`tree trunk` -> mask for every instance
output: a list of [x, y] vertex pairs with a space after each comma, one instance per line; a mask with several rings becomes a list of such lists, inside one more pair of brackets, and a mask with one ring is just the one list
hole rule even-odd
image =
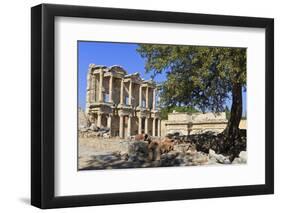
[[239, 136], [239, 125], [242, 115], [242, 85], [238, 83], [239, 84], [234, 84], [232, 90], [232, 103], [230, 115], [227, 126], [225, 132], [226, 139], [226, 143], [228, 147], [228, 149], [230, 149], [234, 146], [234, 142]]

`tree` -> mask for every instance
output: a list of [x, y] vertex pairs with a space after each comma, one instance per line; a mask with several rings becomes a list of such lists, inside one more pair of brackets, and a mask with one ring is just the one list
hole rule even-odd
[[242, 114], [242, 89], [246, 87], [246, 48], [212, 47], [190, 46], [166, 45], [162, 45], [140, 44], [137, 50], [145, 60], [145, 67], [147, 72], [152, 72], [153, 76], [163, 72], [167, 72], [167, 81], [162, 84], [161, 102], [165, 106], [173, 106], [180, 105], [196, 107], [203, 111], [209, 111], [216, 112], [224, 110], [224, 106], [227, 99], [231, 99], [232, 103], [228, 123], [224, 133], [227, 139], [227, 143], [231, 146], [234, 144], [234, 140], [239, 136], [239, 125]]

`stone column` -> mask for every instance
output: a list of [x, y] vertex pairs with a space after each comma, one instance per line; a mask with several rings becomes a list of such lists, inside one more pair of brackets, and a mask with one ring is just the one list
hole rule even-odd
[[113, 86], [113, 77], [111, 74], [109, 81], [109, 102], [112, 103], [113, 102], [112, 97], [113, 90], [112, 92]]
[[149, 118], [145, 117], [145, 134], [148, 134], [148, 119]]
[[130, 80], [129, 85], [129, 104], [131, 107], [132, 103], [132, 80]]
[[91, 97], [92, 83], [91, 84], [92, 80], [91, 72], [89, 70], [87, 77], [87, 92], [86, 99], [86, 103], [90, 103], [91, 101]]
[[138, 125], [138, 134], [142, 134], [142, 117], [138, 117], [139, 120]]
[[148, 96], [149, 92], [149, 89], [147, 85], [146, 90], [146, 108], [149, 108], [149, 102], [148, 104], [149, 100], [149, 96], [148, 98], [149, 94]]
[[157, 109], [156, 108], [156, 88], [154, 88], [153, 91], [153, 110]]
[[140, 84], [139, 91], [139, 106], [141, 109], [142, 105], [142, 87]]
[[128, 117], [127, 133], [127, 137], [130, 137], [131, 135], [131, 121], [132, 117], [130, 114]]
[[152, 131], [152, 135], [155, 136], [156, 136], [156, 118], [153, 118]]
[[99, 111], [97, 114], [98, 115], [97, 120], [97, 126], [100, 127], [101, 127], [101, 121], [102, 115]]
[[120, 96], [120, 105], [123, 105], [124, 103], [124, 81], [122, 77], [121, 81]]
[[99, 88], [99, 102], [103, 102], [104, 101], [103, 98], [104, 100], [103, 95], [103, 82], [104, 74], [102, 69], [100, 72]]
[[161, 135], [161, 121], [162, 120], [158, 119], [158, 131], [157, 134], [159, 138]]
[[122, 138], [124, 137], [124, 116], [122, 115], [119, 116], [120, 121], [119, 126], [119, 137]]
[[110, 113], [107, 118], [107, 127], [110, 128], [111, 131], [112, 116]]
[[92, 78], [92, 83], [91, 81], [92, 87], [92, 92], [91, 99], [92, 103], [96, 102], [96, 98], [97, 100], [96, 95], [97, 95], [96, 88], [96, 75], [93, 75]]

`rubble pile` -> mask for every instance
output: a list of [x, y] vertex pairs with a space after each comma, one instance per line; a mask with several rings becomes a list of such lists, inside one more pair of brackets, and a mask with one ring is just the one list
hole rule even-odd
[[[215, 151], [210, 149], [209, 153], [205, 153], [197, 150], [193, 144], [187, 143], [179, 144], [174, 146], [174, 150], [161, 154], [160, 160], [151, 162], [147, 160], [148, 156], [148, 152], [147, 151], [145, 142], [136, 142], [131, 144], [130, 150], [128, 154], [128, 161], [133, 162], [141, 167], [158, 167], [181, 166], [191, 166], [202, 165], [225, 164], [231, 164], [229, 157], [225, 156], [221, 154], [217, 154]], [[241, 160], [237, 163], [242, 163]]]
[[137, 168], [160, 167], [185, 166], [207, 165], [236, 164], [245, 164], [247, 161], [247, 153], [244, 151], [240, 152], [239, 157], [235, 158], [233, 162], [231, 162], [229, 156], [222, 155], [215, 152], [214, 150], [210, 149], [208, 153], [197, 151], [194, 145], [190, 143], [186, 143], [175, 145], [173, 150], [166, 153], [161, 154], [160, 160], [150, 161], [148, 158], [147, 142], [141, 141], [132, 141], [128, 142], [124, 142], [124, 147], [127, 147], [127, 150], [110, 152], [105, 153], [92, 156], [87, 163], [88, 166], [81, 169], [104, 169]]
[[93, 124], [89, 127], [84, 127], [79, 129], [79, 137], [84, 138], [97, 137], [110, 138], [110, 128], [104, 127], [98, 127], [94, 124]]
[[[210, 132], [205, 132], [207, 133], [185, 136], [178, 134], [171, 134], [166, 137], [171, 138], [174, 144], [172, 149], [166, 152], [160, 151], [160, 157], [152, 160], [149, 157], [151, 150], [149, 150], [149, 144], [156, 140], [160, 141], [164, 139], [147, 137], [152, 140], [147, 141], [143, 140], [136, 140], [113, 142], [106, 141], [106, 146], [111, 146], [110, 143], [116, 147], [110, 151], [106, 148], [102, 151], [95, 149], [91, 150], [87, 150], [88, 155], [84, 162], [85, 164], [82, 169], [102, 169], [125, 168], [136, 168], [159, 167], [184, 166], [210, 165], [229, 164], [247, 164], [246, 139], [246, 135], [242, 132], [239, 139], [236, 139], [234, 146], [227, 150], [224, 144], [225, 143], [225, 139], [223, 135]], [[99, 128], [92, 126], [84, 130], [85, 137], [89, 137], [96, 136], [103, 137], [109, 132], [109, 128]], [[158, 153], [160, 149], [155, 149]]]
[[218, 134], [214, 132], [207, 132], [200, 134], [196, 134], [185, 136], [181, 135], [178, 133], [173, 134], [169, 134], [168, 137], [173, 138], [176, 142], [177, 143], [190, 143], [196, 146], [196, 150], [199, 151], [203, 152], [208, 154], [212, 149], [216, 154], [221, 154], [226, 156], [230, 156], [231, 161], [237, 157], [238, 157], [240, 152], [245, 151], [246, 151], [246, 131], [244, 130], [240, 130], [240, 132], [239, 137], [238, 137], [234, 140], [234, 144], [230, 146], [227, 142], [226, 136], [222, 133]]

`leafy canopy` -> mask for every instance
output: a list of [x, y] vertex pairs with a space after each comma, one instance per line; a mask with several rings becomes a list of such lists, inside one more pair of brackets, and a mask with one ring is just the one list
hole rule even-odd
[[140, 44], [137, 50], [144, 59], [146, 63], [145, 67], [147, 72], [151, 72], [153, 77], [158, 74], [165, 72], [167, 75], [167, 80], [161, 85], [160, 101], [162, 106], [166, 107], [179, 106], [187, 106], [193, 108], [198, 108], [203, 111], [223, 111], [225, 102], [228, 99], [234, 84], [239, 84], [246, 88], [246, 48], [214, 47], [189, 46], [167, 45]]

